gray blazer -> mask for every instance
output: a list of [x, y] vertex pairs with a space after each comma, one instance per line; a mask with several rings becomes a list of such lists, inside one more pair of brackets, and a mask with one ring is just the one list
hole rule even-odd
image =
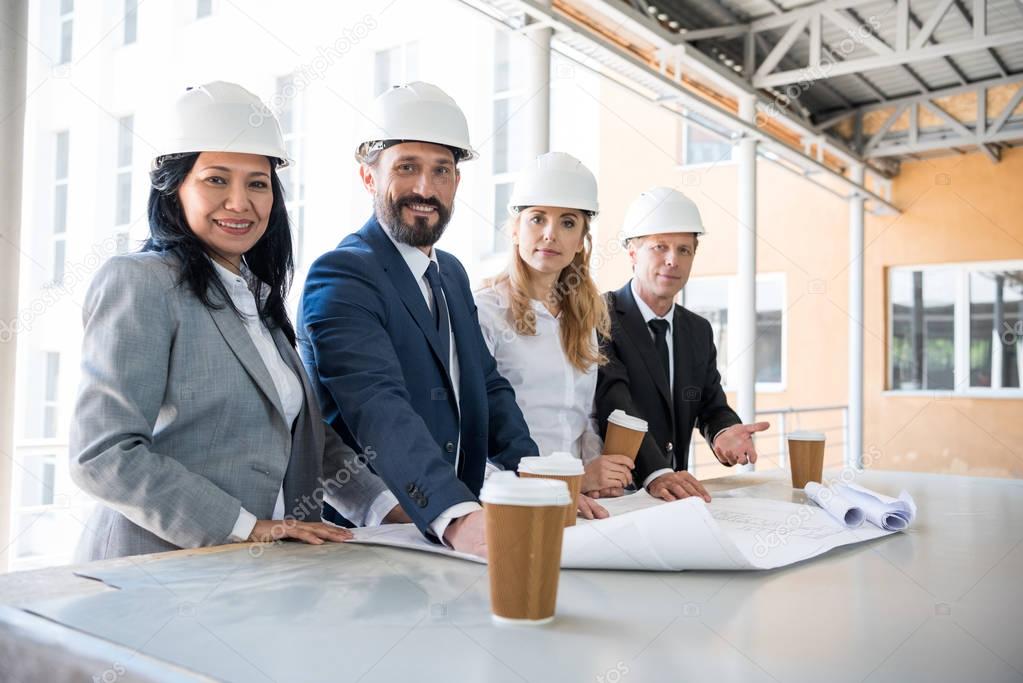
[[259, 519], [270, 519], [283, 480], [286, 514], [302, 521], [320, 521], [324, 497], [349, 520], [361, 525], [372, 501], [387, 488], [323, 421], [300, 359], [280, 330], [272, 330], [279, 351], [304, 383], [306, 399], [292, 431], [286, 423], [274, 384], [245, 328], [231, 308], [207, 309], [185, 285], [177, 286], [179, 270], [174, 256], [150, 252], [113, 257], [100, 269], [89, 288], [84, 307], [83, 376], [70, 435], [70, 472], [74, 483], [99, 501], [76, 552], [81, 561], [227, 543], [242, 506]]

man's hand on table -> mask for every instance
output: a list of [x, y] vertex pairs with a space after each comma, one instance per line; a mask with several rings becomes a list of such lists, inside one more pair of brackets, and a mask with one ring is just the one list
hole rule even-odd
[[664, 474], [658, 477], [647, 487], [649, 494], [667, 501], [672, 501], [695, 496], [703, 498], [705, 502], [710, 502], [711, 496], [700, 482], [688, 472], [681, 471]]
[[478, 510], [469, 514], [451, 521], [444, 532], [444, 539], [455, 551], [476, 555], [483, 558], [487, 558], [487, 547], [485, 531], [485, 518], [483, 510]]

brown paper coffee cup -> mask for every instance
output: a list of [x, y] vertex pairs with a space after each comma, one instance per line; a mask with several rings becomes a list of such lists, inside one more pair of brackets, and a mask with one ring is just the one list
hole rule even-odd
[[525, 457], [520, 460], [518, 467], [520, 477], [544, 478], [562, 481], [568, 486], [571, 502], [565, 509], [565, 527], [575, 526], [577, 517], [577, 503], [581, 488], [584, 468], [580, 459], [567, 452], [554, 452], [548, 456], [540, 457]]
[[647, 424], [644, 420], [628, 415], [620, 410], [614, 410], [608, 418], [608, 426], [603, 450], [604, 454], [622, 454], [634, 461], [647, 431]]
[[487, 481], [481, 493], [485, 515], [492, 616], [498, 624], [538, 625], [550, 622], [555, 613], [564, 527], [565, 507], [570, 501], [567, 487], [563, 482], [537, 478], [519, 478], [509, 471], [493, 474]]
[[790, 470], [793, 489], [803, 489], [809, 481], [822, 483], [823, 467], [825, 448], [825, 435], [821, 432], [795, 432], [787, 435]]

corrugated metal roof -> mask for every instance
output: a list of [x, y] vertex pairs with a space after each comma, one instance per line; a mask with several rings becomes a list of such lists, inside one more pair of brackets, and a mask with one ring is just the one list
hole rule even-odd
[[[770, 90], [776, 93], [798, 93], [798, 106], [817, 122], [855, 108], [894, 99], [1023, 73], [1023, 41], [988, 49], [970, 49], [910, 63], [865, 69], [857, 73], [829, 76], [827, 68], [822, 68], [823, 77], [806, 87], [776, 86]], [[731, 26], [751, 22], [822, 3], [803, 0], [622, 0], [647, 11], [671, 29], [683, 31]], [[870, 0], [839, 7], [835, 12], [865, 32], [857, 38], [825, 17], [821, 23], [821, 40], [838, 62], [876, 57], [878, 53], [870, 45], [876, 40], [891, 48], [896, 44], [898, 2], [894, 0]], [[973, 38], [972, 0], [955, 0], [934, 29], [925, 46], [969, 41]], [[987, 35], [1023, 31], [1023, 3], [1018, 0], [987, 0]], [[732, 36], [695, 41], [696, 48], [712, 56], [722, 54], [736, 64], [744, 65], [744, 38]], [[810, 28], [804, 30], [772, 73], [799, 70], [809, 65]], [[943, 0], [910, 0], [909, 39], [911, 44]], [[787, 32], [788, 25], [757, 32], [757, 62], [758, 66]]]

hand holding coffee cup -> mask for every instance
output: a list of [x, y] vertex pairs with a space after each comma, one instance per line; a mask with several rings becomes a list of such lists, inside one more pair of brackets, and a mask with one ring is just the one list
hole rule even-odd
[[563, 481], [530, 477], [521, 478], [510, 472], [497, 472], [485, 481], [480, 497], [485, 511], [492, 615], [495, 622], [502, 624], [538, 625], [550, 622], [554, 618], [560, 568], [562, 544], [565, 522], [565, 506], [572, 504], [567, 485]]
[[629, 415], [621, 410], [615, 410], [608, 416], [608, 423], [604, 446], [604, 454], [622, 454], [634, 461], [648, 429], [648, 425], [646, 421], [640, 418]]

